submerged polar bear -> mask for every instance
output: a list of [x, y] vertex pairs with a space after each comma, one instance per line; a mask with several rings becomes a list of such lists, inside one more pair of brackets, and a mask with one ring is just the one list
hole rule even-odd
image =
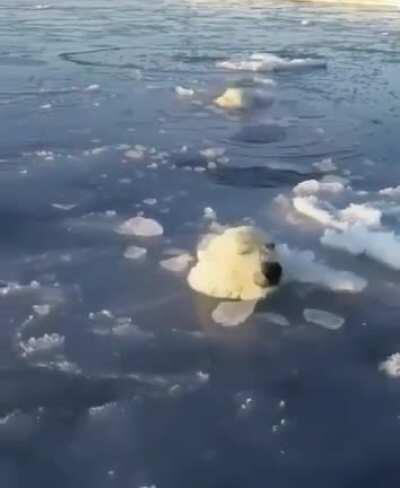
[[221, 235], [208, 235], [200, 242], [197, 254], [198, 262], [191, 270], [188, 276], [188, 283], [195, 291], [214, 297], [222, 299], [257, 300], [265, 297], [270, 289], [279, 283], [282, 273], [282, 268], [276, 258], [274, 250], [274, 244], [268, 243], [261, 232], [250, 226], [242, 226], [227, 229]]

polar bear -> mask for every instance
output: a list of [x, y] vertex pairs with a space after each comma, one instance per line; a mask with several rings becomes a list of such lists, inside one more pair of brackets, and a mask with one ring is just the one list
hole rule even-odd
[[258, 230], [250, 226], [240, 226], [226, 229], [221, 235], [208, 235], [200, 242], [197, 253], [197, 262], [188, 275], [188, 284], [195, 290], [206, 295], [221, 299], [254, 300], [265, 298], [269, 290], [278, 285], [282, 274], [282, 268], [275, 256], [274, 244], [266, 242], [264, 235]]
[[244, 108], [248, 101], [244, 94], [243, 90], [236, 88], [228, 88], [225, 92], [214, 100], [214, 104], [221, 108], [233, 110], [236, 110]]

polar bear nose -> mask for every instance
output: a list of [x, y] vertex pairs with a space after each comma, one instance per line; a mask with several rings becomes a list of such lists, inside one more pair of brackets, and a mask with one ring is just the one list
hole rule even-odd
[[269, 283], [271, 287], [272, 286], [278, 285], [282, 275], [282, 266], [277, 262], [265, 262], [263, 265], [263, 272]]

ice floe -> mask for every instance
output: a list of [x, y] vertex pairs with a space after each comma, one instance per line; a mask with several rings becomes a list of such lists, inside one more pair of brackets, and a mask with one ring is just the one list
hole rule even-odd
[[222, 302], [216, 307], [212, 313], [212, 318], [214, 322], [222, 326], [227, 327], [234, 327], [239, 325], [243, 323], [251, 316], [254, 311], [255, 307], [257, 303], [257, 300], [250, 300], [248, 301], [230, 301]]
[[344, 318], [330, 312], [322, 310], [316, 309], [307, 308], [303, 310], [303, 315], [306, 321], [320, 326], [330, 330], [336, 330], [342, 327], [345, 322]]
[[189, 265], [193, 262], [194, 258], [188, 253], [185, 253], [160, 261], [160, 266], [164, 269], [171, 272], [176, 273], [184, 273], [188, 269]]

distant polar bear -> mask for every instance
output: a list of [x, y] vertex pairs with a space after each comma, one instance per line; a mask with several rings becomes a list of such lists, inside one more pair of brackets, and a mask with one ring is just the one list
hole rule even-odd
[[229, 228], [219, 235], [208, 235], [200, 242], [197, 253], [198, 262], [191, 270], [188, 276], [188, 283], [195, 290], [206, 295], [222, 299], [258, 300], [264, 298], [270, 289], [279, 283], [283, 269], [275, 257], [274, 244], [269, 244], [261, 232], [253, 227], [247, 226]]

